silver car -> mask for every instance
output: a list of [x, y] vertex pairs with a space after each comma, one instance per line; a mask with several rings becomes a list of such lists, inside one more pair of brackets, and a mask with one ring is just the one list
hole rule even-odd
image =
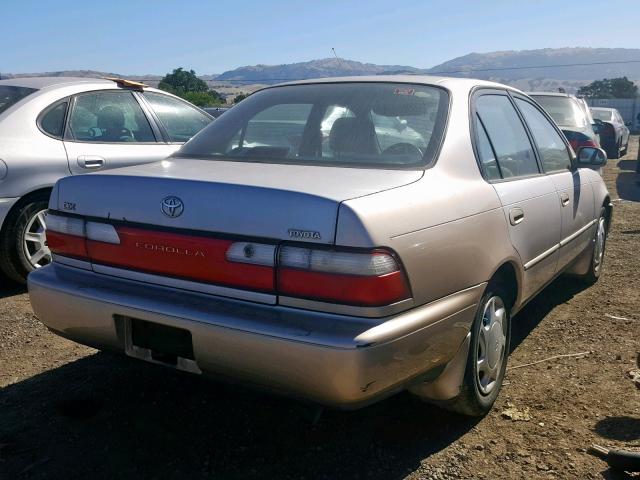
[[57, 180], [66, 176], [160, 160], [170, 155], [212, 120], [211, 116], [175, 96], [130, 81], [52, 77], [5, 79], [0, 84], [0, 270], [13, 281], [24, 282], [29, 271], [51, 262], [51, 256], [44, 233], [45, 212], [52, 187]]
[[[523, 93], [503, 85], [475, 80], [412, 76], [375, 76], [309, 81], [266, 88], [250, 96], [202, 131], [170, 158], [161, 162], [63, 179], [56, 184], [46, 222], [54, 263], [29, 275], [29, 293], [37, 317], [54, 332], [78, 342], [186, 371], [239, 380], [265, 389], [335, 406], [354, 409], [406, 389], [423, 398], [467, 415], [482, 415], [490, 409], [501, 387], [509, 351], [511, 317], [558, 275], [568, 272], [591, 284], [599, 279], [612, 207], [603, 179], [589, 167], [606, 162], [605, 152], [592, 146], [579, 149], [576, 156], [549, 116]], [[395, 144], [380, 146], [379, 131], [388, 139], [389, 125], [394, 125]]]

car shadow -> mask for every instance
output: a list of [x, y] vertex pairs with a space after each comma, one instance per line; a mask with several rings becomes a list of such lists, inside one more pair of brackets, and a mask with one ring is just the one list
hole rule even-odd
[[243, 478], [401, 478], [420, 467], [421, 461], [446, 447], [470, 430], [478, 420], [459, 417], [424, 403], [407, 394], [401, 394], [367, 408], [351, 412], [326, 409], [319, 421], [314, 423], [315, 410], [294, 401], [265, 394], [105, 353], [97, 353], [6, 387], [0, 391], [0, 467], [12, 478], [23, 478], [27, 472], [30, 478]]
[[602, 437], [607, 439], [630, 442], [640, 440], [640, 418], [636, 418], [627, 416], [615, 416], [611, 417], [606, 417], [598, 421], [594, 429], [597, 434]]
[[[327, 409], [316, 422], [317, 407], [149, 364], [128, 358], [101, 352], [66, 364], [0, 389], [0, 465], [11, 478], [226, 478], [402, 478], [421, 467], [421, 461], [446, 448], [472, 429], [479, 421], [458, 416], [422, 402], [408, 394], [401, 394], [366, 408], [350, 412]], [[570, 278], [561, 277], [546, 288], [513, 319], [512, 350], [516, 348], [556, 305], [565, 302], [585, 288]]]
[[570, 276], [561, 276], [550, 284], [530, 301], [512, 320], [511, 345], [511, 353], [515, 350], [530, 333], [556, 306], [566, 302], [589, 286]]
[[0, 278], [0, 299], [2, 299], [18, 295], [23, 294], [27, 292], [26, 286], [16, 284], [2, 278]]

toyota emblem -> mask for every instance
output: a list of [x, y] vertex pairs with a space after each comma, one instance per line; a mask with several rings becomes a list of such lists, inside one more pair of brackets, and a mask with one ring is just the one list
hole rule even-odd
[[177, 197], [173, 196], [168, 196], [163, 199], [161, 205], [162, 212], [167, 216], [171, 218], [175, 218], [180, 216], [184, 210], [184, 205], [181, 199]]

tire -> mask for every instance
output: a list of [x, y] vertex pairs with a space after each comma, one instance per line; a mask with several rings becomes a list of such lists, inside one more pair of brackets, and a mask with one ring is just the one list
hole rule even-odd
[[593, 252], [591, 258], [589, 269], [587, 273], [578, 277], [580, 281], [588, 285], [592, 285], [596, 283], [602, 274], [608, 229], [608, 220], [605, 207], [602, 207], [598, 219], [594, 240]]
[[[46, 239], [44, 235], [44, 216], [43, 212], [47, 210], [49, 197], [49, 192], [43, 192], [27, 198], [7, 219], [0, 241], [0, 268], [8, 279], [20, 284], [24, 284], [29, 273], [51, 261], [51, 255], [46, 243]], [[25, 236], [28, 230], [31, 234], [27, 240]]]
[[[485, 291], [479, 305], [471, 331], [471, 339], [463, 383], [458, 397], [445, 403], [439, 403], [444, 408], [468, 416], [483, 416], [490, 411], [499, 393], [505, 374], [509, 353], [511, 330], [511, 321], [507, 290], [498, 283], [491, 282]], [[495, 323], [496, 319], [490, 319], [492, 310], [500, 316], [499, 310], [502, 310], [501, 321], [499, 325]], [[484, 357], [484, 368], [478, 361]], [[491, 344], [491, 348], [487, 348], [487, 343]], [[492, 304], [496, 309], [491, 309]]]
[[613, 159], [619, 159], [621, 155], [620, 148], [620, 143], [616, 143], [616, 144], [607, 154], [608, 158]]

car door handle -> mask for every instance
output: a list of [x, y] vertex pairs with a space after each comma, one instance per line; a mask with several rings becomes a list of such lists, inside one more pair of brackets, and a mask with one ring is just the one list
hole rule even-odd
[[517, 225], [523, 221], [524, 219], [524, 212], [521, 208], [517, 207], [513, 208], [509, 211], [509, 218], [511, 225]]
[[106, 162], [104, 158], [99, 156], [89, 155], [81, 155], [83, 156], [78, 156], [77, 161], [78, 165], [82, 168], [89, 169], [98, 169], [103, 167]]
[[562, 206], [567, 206], [570, 202], [570, 198], [568, 194], [563, 192], [562, 194], [561, 192], [560, 198]]

